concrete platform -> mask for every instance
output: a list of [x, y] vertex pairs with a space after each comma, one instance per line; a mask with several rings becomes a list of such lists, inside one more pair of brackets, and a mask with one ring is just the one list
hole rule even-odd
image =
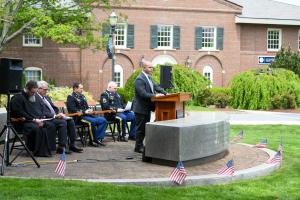
[[[54, 171], [60, 155], [55, 155], [49, 158], [37, 158], [42, 168], [37, 168], [32, 161], [30, 157], [23, 155], [16, 160], [13, 165], [5, 168], [5, 177], [43, 178], [80, 180], [94, 182], [108, 182], [120, 184], [155, 185], [176, 185], [168, 179], [174, 167], [164, 166], [142, 162], [141, 154], [133, 153], [134, 141], [124, 142], [114, 142], [108, 137], [106, 139], [107, 147], [88, 147], [84, 148], [84, 153], [79, 154], [75, 153], [66, 156], [67, 162], [67, 167], [66, 174], [64, 178], [58, 176]], [[276, 153], [274, 151], [258, 149], [244, 144], [229, 144], [229, 154], [222, 159], [212, 162], [196, 166], [186, 168], [188, 176], [184, 185], [197, 185], [218, 184], [240, 179], [247, 179], [268, 174], [278, 168], [279, 164], [272, 165], [264, 163], [270, 156]], [[234, 158], [236, 173], [234, 176], [220, 176], [215, 173], [224, 166], [227, 161]], [[1, 145], [0, 149], [2, 153], [3, 144]]]

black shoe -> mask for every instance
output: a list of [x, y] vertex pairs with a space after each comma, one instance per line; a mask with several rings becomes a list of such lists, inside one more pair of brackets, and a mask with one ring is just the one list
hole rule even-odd
[[63, 154], [63, 151], [65, 151], [65, 154], [71, 154], [71, 151], [67, 150], [63, 150], [66, 148], [62, 147], [57, 147], [56, 153], [59, 154]]
[[102, 146], [106, 146], [106, 144], [103, 144], [105, 143], [101, 140], [95, 140], [94, 142], [99, 145]]
[[82, 153], [83, 149], [79, 148], [74, 145], [72, 146], [71, 147], [70, 145], [69, 150], [77, 153]]
[[143, 149], [141, 148], [136, 148], [135, 147], [134, 152], [140, 153], [143, 153]]
[[120, 139], [121, 142], [128, 142], [124, 136], [123, 135]]
[[128, 137], [128, 141], [129, 140], [135, 141], [136, 140], [135, 137]]
[[88, 144], [88, 146], [97, 147], [100, 145], [93, 143], [95, 142], [90, 141]]

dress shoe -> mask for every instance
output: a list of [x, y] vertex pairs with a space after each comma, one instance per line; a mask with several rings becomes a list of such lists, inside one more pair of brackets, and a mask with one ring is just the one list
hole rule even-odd
[[135, 141], [136, 140], [135, 137], [128, 137], [128, 141], [129, 140]]
[[80, 153], [84, 150], [74, 145], [73, 145], [69, 147], [69, 150], [77, 153]]
[[134, 151], [135, 152], [139, 153], [143, 153], [143, 149], [141, 148], [137, 148], [139, 149], [135, 148]]
[[96, 147], [100, 146], [99, 145], [91, 141], [88, 143], [88, 146]]
[[128, 142], [124, 136], [123, 135], [120, 139], [121, 142]]
[[68, 150], [67, 149], [66, 151], [64, 147], [59, 147], [61, 146], [57, 147], [56, 153], [59, 154], [63, 154], [64, 150], [65, 151], [65, 154], [70, 154], [72, 153]]
[[106, 144], [103, 144], [105, 143], [101, 140], [95, 140], [94, 142], [99, 145], [102, 146], [106, 146]]

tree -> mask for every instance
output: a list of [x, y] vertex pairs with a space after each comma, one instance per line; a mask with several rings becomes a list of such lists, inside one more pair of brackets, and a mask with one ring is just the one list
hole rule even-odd
[[273, 62], [270, 65], [271, 68], [284, 68], [292, 71], [299, 76], [300, 76], [300, 56], [299, 52], [293, 52], [289, 46], [287, 49], [283, 48], [277, 53], [275, 58]]
[[0, 52], [4, 50], [2, 49], [13, 39], [22, 33], [26, 32], [31, 33], [38, 37], [44, 37], [60, 44], [76, 44], [83, 48], [92, 45], [94, 49], [99, 49], [103, 48], [104, 40], [99, 34], [94, 34], [94, 31], [100, 31], [102, 22], [96, 22], [92, 11], [95, 7], [99, 8], [104, 12], [108, 11], [113, 5], [119, 5], [128, 0], [0, 0]]

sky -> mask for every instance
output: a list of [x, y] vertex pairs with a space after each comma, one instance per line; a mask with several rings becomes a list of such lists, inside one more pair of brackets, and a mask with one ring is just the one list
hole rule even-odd
[[277, 1], [287, 3], [296, 5], [300, 6], [300, 0], [274, 0]]

